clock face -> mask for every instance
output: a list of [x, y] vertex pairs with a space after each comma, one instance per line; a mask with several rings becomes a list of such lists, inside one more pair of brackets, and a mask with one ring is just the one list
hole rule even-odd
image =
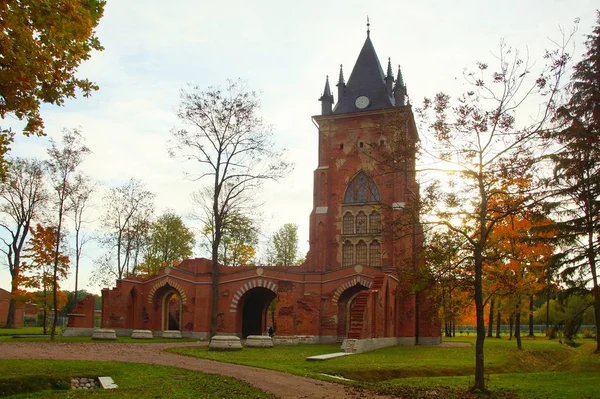
[[369, 106], [370, 102], [369, 98], [366, 96], [363, 95], [356, 98], [355, 102], [355, 106], [360, 109], [363, 109]]

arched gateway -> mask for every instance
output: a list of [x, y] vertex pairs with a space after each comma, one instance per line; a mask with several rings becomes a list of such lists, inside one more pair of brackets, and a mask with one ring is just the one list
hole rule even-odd
[[[427, 289], [417, 292], [403, 277], [414, 273], [423, 239], [420, 225], [405, 226], [394, 221], [402, 218], [406, 203], [415, 199], [419, 190], [414, 169], [415, 155], [396, 149], [403, 143], [412, 148], [418, 137], [411, 106], [406, 103], [406, 87], [399, 69], [394, 78], [390, 61], [383, 71], [369, 33], [366, 38], [347, 83], [341, 68], [337, 85], [336, 104], [327, 78], [321, 97], [321, 113], [312, 118], [319, 131], [315, 133], [319, 156], [314, 175], [312, 210], [310, 214], [309, 249], [304, 264], [294, 267], [218, 267], [218, 287], [213, 287], [213, 267], [208, 259], [189, 259], [176, 266], [163, 268], [156, 276], [144, 279], [130, 278], [119, 281], [114, 289], [103, 291], [102, 325], [109, 328], [180, 329], [184, 335], [205, 338], [209, 335], [213, 305], [217, 304], [217, 333], [242, 336], [264, 333], [270, 323], [266, 318], [271, 302], [277, 322], [277, 337], [294, 342], [335, 342], [343, 337], [389, 344], [440, 343], [440, 328], [436, 310], [431, 304]], [[377, 163], [376, 159], [388, 159], [390, 163]]]

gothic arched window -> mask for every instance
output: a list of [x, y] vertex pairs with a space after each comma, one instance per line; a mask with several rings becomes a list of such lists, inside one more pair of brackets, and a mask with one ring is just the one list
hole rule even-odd
[[365, 242], [361, 240], [357, 244], [355, 249], [356, 251], [356, 262], [357, 264], [366, 265], [367, 263], [367, 246]]
[[353, 264], [353, 256], [354, 248], [351, 242], [347, 240], [348, 241], [345, 241], [342, 247], [342, 266], [349, 266]]
[[344, 203], [354, 203], [377, 202], [381, 201], [379, 189], [373, 179], [364, 172], [359, 172], [348, 184], [344, 198]]
[[372, 211], [369, 217], [369, 233], [380, 233], [381, 231], [381, 215], [376, 211]]
[[345, 234], [353, 234], [354, 232], [354, 219], [353, 215], [349, 212], [344, 213], [343, 222], [342, 233]]
[[356, 234], [366, 234], [367, 232], [367, 217], [364, 212], [361, 211], [357, 214], [356, 219]]
[[369, 265], [372, 266], [381, 266], [381, 246], [379, 242], [375, 240], [370, 244], [369, 257]]

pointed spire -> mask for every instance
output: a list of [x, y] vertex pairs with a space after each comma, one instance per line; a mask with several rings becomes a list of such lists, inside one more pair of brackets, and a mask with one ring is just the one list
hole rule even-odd
[[323, 94], [319, 99], [320, 102], [321, 100], [322, 106], [322, 115], [328, 115], [332, 113], [332, 107], [334, 100], [333, 96], [331, 92], [329, 83], [328, 78], [328, 74], [326, 77], [326, 81], [324, 89]]
[[393, 91], [394, 91], [395, 106], [402, 106], [406, 105], [405, 102], [405, 98], [407, 94], [406, 86], [403, 79], [400, 66], [399, 64], [397, 78], [395, 83]]
[[337, 86], [338, 90], [338, 102], [341, 100], [346, 89], [346, 86], [344, 78], [342, 64], [340, 64], [340, 69], [338, 82], [336, 86]]
[[370, 24], [368, 14], [367, 16], [367, 35], [369, 38], [370, 34]]
[[388, 60], [387, 73], [385, 78], [386, 88], [387, 91], [389, 96], [392, 97], [393, 95], [393, 87], [394, 79], [391, 64], [391, 58], [388, 58]]

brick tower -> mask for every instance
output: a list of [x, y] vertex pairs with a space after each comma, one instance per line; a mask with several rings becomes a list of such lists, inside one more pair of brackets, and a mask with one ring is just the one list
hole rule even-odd
[[398, 223], [399, 219], [406, 216], [407, 204], [418, 195], [414, 164], [416, 155], [406, 150], [414, 147], [418, 136], [411, 107], [406, 101], [406, 88], [399, 68], [395, 81], [390, 60], [384, 73], [367, 29], [367, 37], [346, 85], [341, 65], [337, 87], [337, 105], [334, 101], [327, 78], [321, 101], [321, 115], [312, 117], [318, 126], [318, 166], [314, 173], [313, 209], [310, 216], [310, 246], [306, 265], [309, 271], [322, 272], [358, 265], [375, 267], [385, 270], [415, 268], [416, 262], [415, 251], [422, 241], [418, 223]]

